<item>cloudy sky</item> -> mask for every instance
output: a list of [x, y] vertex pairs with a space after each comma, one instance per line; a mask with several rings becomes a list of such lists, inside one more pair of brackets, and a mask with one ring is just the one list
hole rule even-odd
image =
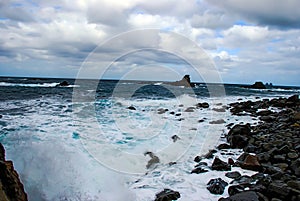
[[[163, 0], [156, 1], [137, 0], [30, 0], [0, 0], [0, 76], [60, 77], [77, 77], [83, 66], [87, 69], [84, 75], [91, 78], [100, 66], [110, 64], [109, 68], [105, 68], [104, 78], [114, 78], [127, 77], [139, 79], [159, 79], [172, 80], [172, 76], [165, 76], [172, 71], [179, 73], [191, 74], [192, 81], [199, 81], [209, 69], [203, 69], [196, 75], [190, 61], [186, 61], [186, 57], [196, 59], [188, 39], [199, 48], [212, 60], [221, 80], [226, 83], [252, 83], [256, 81], [270, 82], [281, 85], [300, 85], [300, 0]], [[158, 29], [165, 33], [154, 36], [147, 32], [133, 32], [144, 29]], [[174, 33], [181, 36], [174, 39]], [[184, 53], [177, 53], [178, 48]], [[190, 51], [193, 56], [186, 56]], [[97, 65], [94, 58], [98, 59]]]

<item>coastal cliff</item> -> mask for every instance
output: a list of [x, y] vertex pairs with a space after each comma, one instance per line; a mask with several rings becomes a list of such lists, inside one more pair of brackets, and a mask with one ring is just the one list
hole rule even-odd
[[24, 187], [19, 178], [19, 176], [15, 169], [14, 168], [13, 163], [14, 162], [5, 160], [5, 150], [2, 144], [0, 142], [0, 200], [3, 201], [27, 201], [27, 195], [25, 191], [24, 192]]

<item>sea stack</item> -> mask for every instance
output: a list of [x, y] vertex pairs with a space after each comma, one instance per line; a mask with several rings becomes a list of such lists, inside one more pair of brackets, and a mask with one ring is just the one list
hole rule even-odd
[[193, 85], [191, 83], [190, 79], [190, 75], [184, 75], [184, 77], [179, 81], [172, 82], [171, 85], [177, 86], [192, 87]]

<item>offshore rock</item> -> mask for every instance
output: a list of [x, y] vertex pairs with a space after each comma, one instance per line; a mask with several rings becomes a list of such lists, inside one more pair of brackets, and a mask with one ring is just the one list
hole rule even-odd
[[69, 83], [66, 81], [62, 81], [64, 82], [61, 82], [55, 86], [59, 87], [64, 87], [69, 86]]
[[14, 168], [13, 163], [12, 161], [6, 161], [5, 158], [5, 151], [3, 146], [0, 142], [0, 200], [3, 201], [27, 201], [27, 195], [25, 191], [24, 192], [24, 187], [19, 178], [18, 174]]
[[255, 82], [254, 84], [250, 86], [250, 88], [257, 89], [266, 89], [266, 86], [261, 82]]
[[190, 78], [190, 76], [189, 75], [185, 75], [180, 81], [171, 82], [170, 84], [176, 86], [192, 87], [195, 86], [191, 83]]

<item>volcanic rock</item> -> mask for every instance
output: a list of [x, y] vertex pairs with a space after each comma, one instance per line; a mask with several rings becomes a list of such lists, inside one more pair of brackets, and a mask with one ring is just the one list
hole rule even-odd
[[0, 142], [0, 195], [0, 200], [7, 201], [27, 201], [27, 195], [25, 191], [24, 192], [24, 187], [19, 178], [18, 174], [14, 168], [13, 163], [12, 161], [6, 161], [5, 158], [5, 151], [3, 146]]
[[171, 201], [176, 200], [180, 198], [180, 193], [177, 191], [176, 191], [169, 189], [164, 189], [164, 190], [156, 194], [156, 198], [155, 201]]
[[209, 193], [216, 194], [223, 194], [226, 186], [229, 184], [220, 178], [216, 178], [218, 179], [212, 179], [207, 183], [208, 187], [206, 188], [211, 192]]

